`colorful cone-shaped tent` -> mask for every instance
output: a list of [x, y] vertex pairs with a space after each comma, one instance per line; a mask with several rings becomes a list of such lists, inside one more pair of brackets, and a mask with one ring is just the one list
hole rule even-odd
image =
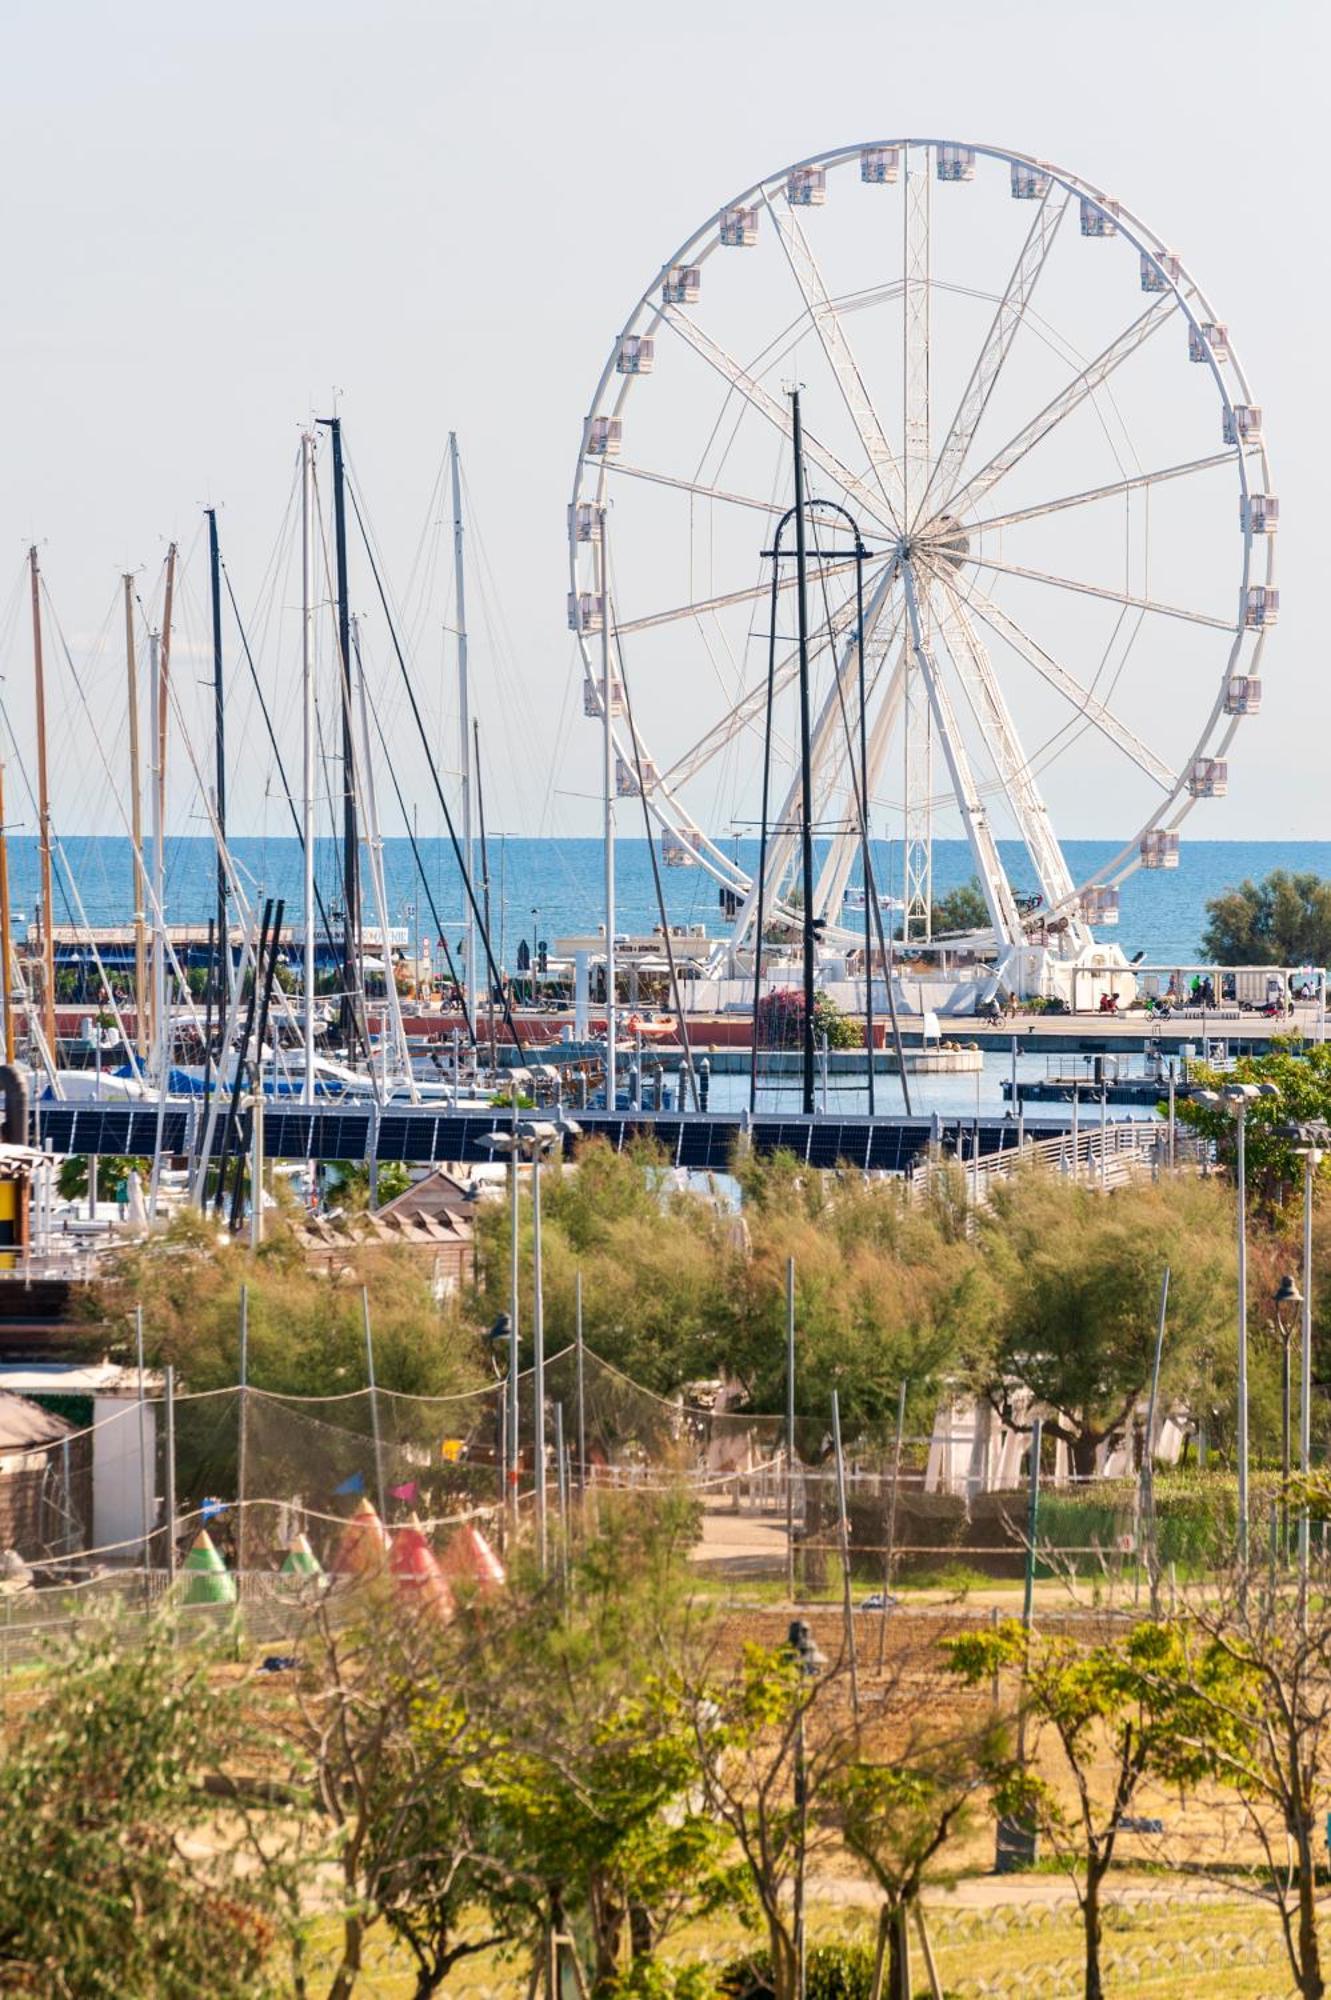
[[452, 1592], [418, 1519], [413, 1515], [409, 1522], [398, 1528], [393, 1536], [389, 1562], [390, 1571], [404, 1600], [445, 1620], [452, 1616], [454, 1608]]
[[368, 1499], [362, 1498], [345, 1526], [333, 1552], [330, 1568], [334, 1575], [367, 1577], [382, 1570], [389, 1551], [389, 1537], [383, 1523]]
[[200, 1532], [184, 1561], [182, 1571], [184, 1584], [183, 1601], [186, 1605], [234, 1604], [237, 1600], [236, 1579], [227, 1569], [220, 1553], [205, 1529]]
[[473, 1523], [464, 1523], [457, 1528], [444, 1550], [441, 1566], [446, 1577], [470, 1587], [482, 1596], [491, 1594], [505, 1586], [506, 1574], [500, 1558], [479, 1528]]
[[293, 1541], [281, 1565], [280, 1574], [289, 1577], [319, 1577], [324, 1574], [305, 1534], [300, 1534]]

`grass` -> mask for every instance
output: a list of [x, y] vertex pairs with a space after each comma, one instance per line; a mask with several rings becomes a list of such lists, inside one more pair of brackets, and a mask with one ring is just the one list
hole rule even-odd
[[[1249, 1898], [1220, 1896], [1156, 1898], [1129, 1895], [1106, 1910], [1103, 1956], [1106, 1988], [1111, 1995], [1145, 1994], [1156, 2000], [1212, 2000], [1222, 1983], [1225, 2000], [1268, 2000], [1292, 1990], [1275, 1917]], [[1038, 1992], [1042, 2000], [1078, 2000], [1082, 1989], [1082, 1933], [1075, 1907], [1024, 1903], [980, 1909], [939, 1901], [930, 1909], [929, 1928], [942, 1985], [950, 2000], [970, 2000], [990, 1993], [997, 2000]], [[459, 1966], [447, 1988], [459, 2000], [520, 2000], [526, 1989], [526, 1964], [487, 1953]], [[666, 1949], [667, 1958], [719, 1965], [756, 1942], [731, 1919], [719, 1917], [693, 1924]], [[358, 1991], [375, 2000], [410, 2000], [414, 1985], [408, 1963], [384, 1938], [373, 1936]], [[849, 1941], [872, 1945], [875, 1917], [872, 1908], [813, 1902], [809, 1912], [810, 1943]], [[316, 1952], [332, 1951], [337, 1931], [331, 1920], [319, 1926], [311, 1945]], [[919, 2000], [927, 2000], [927, 1980], [917, 1952], [915, 1989]]]

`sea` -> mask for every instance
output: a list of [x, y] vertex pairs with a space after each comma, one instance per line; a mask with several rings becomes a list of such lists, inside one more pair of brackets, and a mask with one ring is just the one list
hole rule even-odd
[[[1138, 870], [1122, 884], [1120, 922], [1100, 934], [1152, 964], [1186, 963], [1199, 957], [1208, 901], [1247, 878], [1258, 879], [1277, 868], [1331, 876], [1331, 842], [1184, 841], [1176, 870]], [[495, 955], [506, 967], [515, 964], [518, 946], [595, 933], [604, 920], [603, 848], [600, 839], [491, 835], [488, 842], [491, 924]], [[362, 862], [365, 923], [434, 938], [442, 931], [454, 946], [466, 917], [462, 874], [448, 841], [421, 837], [419, 870], [407, 838], [386, 838], [382, 845], [387, 911], [380, 913]], [[78, 836], [58, 843], [54, 899], [56, 924], [100, 926], [128, 921], [133, 907], [131, 844], [120, 836]], [[216, 907], [216, 849], [208, 836], [180, 835], [165, 842], [165, 913], [169, 923], [205, 924]], [[288, 922], [302, 921], [302, 863], [298, 840], [237, 836], [229, 842], [245, 893], [285, 899]], [[616, 932], [648, 934], [660, 919], [649, 845], [641, 836], [616, 840]], [[670, 923], [722, 928], [716, 882], [701, 868], [660, 866], [661, 892]], [[39, 893], [37, 842], [32, 836], [10, 835], [9, 848], [11, 895], [18, 927], [32, 918]], [[968, 846], [961, 839], [934, 842], [934, 897], [968, 881], [974, 873]], [[1084, 880], [1118, 853], [1122, 842], [1072, 840], [1062, 843], [1074, 879]], [[338, 849], [331, 839], [318, 844], [315, 875], [326, 912], [333, 912], [340, 896]], [[901, 846], [875, 842], [875, 872], [881, 894], [900, 893]], [[1015, 889], [1035, 889], [1024, 847], [999, 843]], [[748, 870], [757, 867], [758, 842], [726, 840], [723, 849]]]

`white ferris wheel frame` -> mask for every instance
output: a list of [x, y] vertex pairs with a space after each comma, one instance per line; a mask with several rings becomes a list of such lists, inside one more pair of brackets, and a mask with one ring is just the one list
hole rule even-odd
[[[940, 592], [945, 645], [972, 704], [983, 704], [1001, 784], [1047, 892], [1039, 923], [1064, 918], [1063, 955], [1074, 956], [1088, 945], [1096, 892], [1112, 891], [1141, 864], [1147, 835], [1174, 835], [1199, 797], [1189, 782], [1201, 759], [1224, 759], [1243, 716], [1226, 705], [1235, 677], [1257, 678], [1270, 625], [1247, 616], [1253, 585], [1274, 589], [1276, 532], [1254, 530], [1250, 498], [1274, 493], [1265, 436], [1244, 435], [1232, 413], [1254, 402], [1229, 330], [1218, 353], [1203, 330], [1221, 324], [1208, 296], [1175, 252], [1118, 198], [1049, 161], [996, 146], [926, 136], [861, 141], [793, 162], [733, 195], [676, 248], [641, 295], [610, 350], [583, 426], [569, 514], [570, 606], [599, 591], [611, 643], [649, 627], [767, 596], [767, 583], [618, 623], [597, 544], [578, 537], [579, 506], [590, 503], [604, 529], [611, 471], [778, 516], [778, 506], [590, 452], [596, 420], [619, 420], [640, 376], [618, 369], [624, 341], [671, 329], [789, 438], [789, 410], [703, 331], [697, 309], [665, 298], [671, 270], [702, 266], [720, 248], [722, 218], [752, 207], [773, 224], [869, 465], [863, 477], [852, 472], [804, 426], [805, 456], [862, 515], [868, 534], [907, 537], [937, 486], [949, 517], [974, 509], [1022, 458], [1176, 310], [1209, 367], [1225, 425], [1236, 437], [1211, 455], [960, 524], [971, 532], [999, 527], [1234, 462], [1240, 501], [1241, 565], [1232, 621], [977, 555], [969, 565], [1107, 599], [1121, 606], [1231, 633], [1211, 711], [1190, 754], [1173, 770], [972, 579]], [[929, 328], [928, 199], [931, 173], [943, 149], [1046, 176], [1031, 228], [936, 458], [914, 462], [912, 369], [927, 376]], [[1066, 212], [1076, 202], [1100, 216], [1157, 274], [1142, 312], [993, 457], [948, 490], [966, 460], [974, 432]], [[907, 177], [903, 279], [880, 289], [903, 295], [905, 313], [902, 463], [883, 432], [787, 190], [796, 176], [894, 152]], [[1073, 882], [987, 659], [980, 627], [1001, 638], [1072, 706], [1072, 719], [1096, 728], [1151, 778], [1163, 795], [1133, 837], [1089, 877]], [[1000, 946], [1021, 944], [1028, 921], [1019, 914], [930, 649], [908, 563], [884, 567], [887, 600], [897, 571], [905, 585], [879, 667], [887, 682], [874, 728], [884, 741], [905, 721], [908, 760], [912, 694], [939, 741]], [[657, 771], [640, 728], [620, 726], [614, 704], [617, 667], [609, 665], [612, 714], [605, 717], [607, 639], [575, 620], [589, 708], [631, 772], [641, 757], [648, 812], [737, 902], [729, 950], [741, 944], [752, 921], [757, 885], [692, 816], [678, 791], [764, 705], [766, 683], [753, 687], [672, 765]], [[818, 877], [820, 908], [841, 895], [860, 836], [849, 833], [836, 842]], [[768, 909], [789, 862], [787, 833], [769, 841]], [[843, 613], [841, 664], [833, 647], [833, 693], [843, 688], [852, 619]], [[777, 665], [778, 688], [794, 678], [793, 658]], [[878, 612], [866, 592], [866, 628]], [[923, 171], [910, 172], [911, 154], [923, 155]]]

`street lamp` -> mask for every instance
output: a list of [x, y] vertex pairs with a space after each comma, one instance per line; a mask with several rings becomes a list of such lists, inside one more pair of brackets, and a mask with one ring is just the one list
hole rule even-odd
[[1237, 1318], [1238, 1374], [1237, 1388], [1238, 1522], [1238, 1553], [1241, 1572], [1246, 1570], [1249, 1551], [1249, 1412], [1247, 1299], [1246, 1174], [1246, 1123], [1249, 1106], [1255, 1101], [1280, 1095], [1274, 1084], [1237, 1082], [1224, 1085], [1219, 1091], [1205, 1089], [1192, 1093], [1194, 1100], [1221, 1110], [1234, 1119], [1236, 1140]]
[[[794, 1751], [793, 1791], [797, 1820], [797, 1843], [794, 1891], [794, 1930], [796, 1965], [795, 2000], [804, 2000], [806, 1987], [805, 1902], [805, 1875], [808, 1813], [806, 1736], [805, 1721], [808, 1702], [801, 1693], [797, 1712]], [[826, 1657], [818, 1647], [806, 1621], [797, 1619], [789, 1623], [787, 1647], [796, 1662], [802, 1679], [816, 1680], [826, 1663]]]
[[1286, 1273], [1281, 1278], [1273, 1299], [1276, 1326], [1282, 1348], [1282, 1437], [1281, 1460], [1282, 1485], [1281, 1506], [1281, 1547], [1282, 1561], [1288, 1557], [1288, 1493], [1291, 1470], [1291, 1372], [1290, 1365], [1291, 1331], [1281, 1310], [1284, 1305], [1302, 1305], [1304, 1296], [1292, 1274]]

